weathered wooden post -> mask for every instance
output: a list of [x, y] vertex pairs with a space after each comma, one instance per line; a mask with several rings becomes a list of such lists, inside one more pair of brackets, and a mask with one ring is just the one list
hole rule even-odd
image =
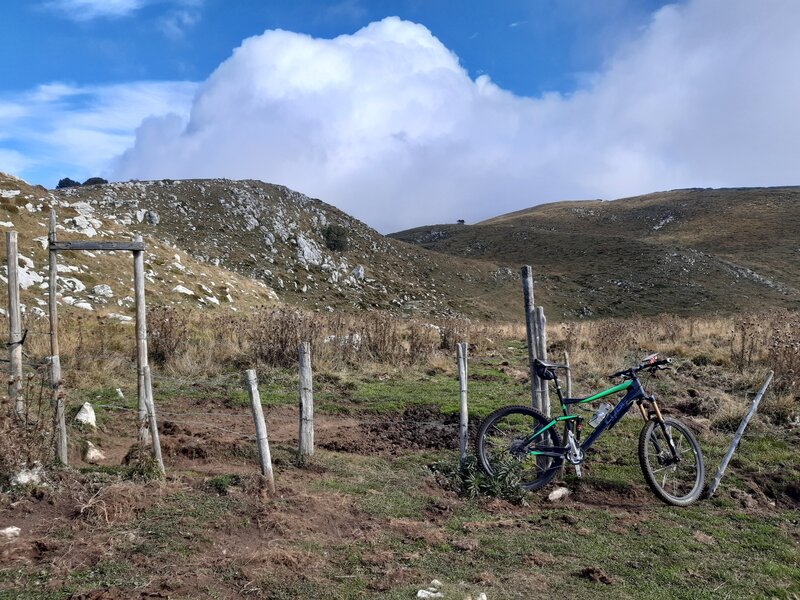
[[57, 430], [56, 455], [59, 462], [64, 466], [68, 465], [67, 442], [67, 436], [64, 413], [64, 397], [61, 387], [61, 375], [60, 350], [58, 336], [57, 285], [57, 251], [53, 249], [53, 245], [56, 241], [56, 212], [51, 207], [48, 238], [49, 246], [49, 281], [48, 292], [50, 352], [50, 366], [51, 403], [55, 411], [55, 426]]
[[6, 232], [7, 254], [8, 290], [9, 354], [10, 367], [8, 384], [9, 388], [9, 398], [18, 419], [23, 419], [25, 414], [25, 404], [22, 389], [23, 380], [22, 367], [22, 339], [21, 316], [19, 293], [17, 231]]
[[68, 466], [67, 434], [65, 420], [65, 411], [63, 391], [60, 389], [61, 375], [60, 356], [50, 356], [51, 364], [51, 382], [52, 398], [51, 403], [55, 411], [54, 420], [56, 431], [56, 458], [64, 466]]
[[729, 448], [712, 481], [707, 490], [706, 497], [710, 498], [716, 490], [727, 467], [740, 441], [745, 429], [752, 417], [755, 413], [762, 398], [774, 375], [774, 371], [770, 370], [757, 394], [753, 400], [749, 409], [740, 423]]
[[257, 442], [259, 453], [261, 472], [267, 479], [268, 488], [271, 493], [275, 494], [275, 485], [266, 425], [257, 384], [257, 377], [255, 369], [247, 369], [245, 379], [248, 390], [253, 418], [257, 436]]
[[[547, 346], [546, 319], [543, 307], [539, 306], [536, 309], [536, 332], [538, 336], [536, 341], [537, 343], [537, 355], [542, 361], [547, 361]], [[540, 379], [540, 410], [546, 417], [550, 417], [550, 408], [549, 387], [548, 380]]]
[[466, 460], [468, 433], [468, 417], [467, 394], [467, 343], [459, 343], [457, 346], [457, 357], [458, 373], [460, 389], [460, 415], [459, 438], [459, 452], [460, 462], [462, 463]]
[[312, 368], [311, 363], [311, 351], [309, 342], [302, 342], [299, 347], [299, 411], [300, 415], [299, 424], [299, 455], [301, 459], [312, 455], [314, 451], [313, 402]]
[[569, 358], [569, 354], [566, 350], [564, 353], [564, 363], [566, 367], [566, 397], [572, 398], [572, 380], [570, 363]]
[[525, 311], [528, 353], [531, 390], [531, 401], [532, 407], [542, 411], [541, 392], [541, 383], [534, 366], [534, 361], [537, 357], [537, 337], [533, 282], [533, 274], [531, 266], [523, 266], [521, 272]]
[[[145, 442], [147, 434], [146, 422], [147, 416], [147, 410], [145, 382], [145, 368], [148, 364], [148, 358], [146, 320], [144, 268], [144, 250], [133, 250], [134, 264], [134, 286], [136, 322], [137, 373], [138, 403], [138, 416], [139, 438], [141, 442]], [[138, 234], [135, 238], [135, 242], [142, 243], [142, 237]]]
[[152, 443], [152, 453], [162, 475], [166, 473], [163, 461], [154, 402], [152, 390], [151, 372], [149, 365], [145, 365], [144, 369], [145, 389], [145, 398], [147, 411], [149, 419], [150, 434]]

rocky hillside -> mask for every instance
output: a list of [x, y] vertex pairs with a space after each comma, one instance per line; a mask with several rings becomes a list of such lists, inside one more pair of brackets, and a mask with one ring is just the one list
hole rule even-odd
[[567, 315], [618, 315], [666, 312], [693, 313], [721, 310], [727, 311], [775, 306], [800, 307], [800, 187], [777, 188], [680, 190], [612, 201], [579, 201], [548, 204], [504, 215], [473, 225], [441, 225], [421, 227], [391, 235], [395, 238], [449, 255], [476, 258], [503, 265], [533, 264], [537, 274], [539, 299]]
[[[110, 183], [49, 191], [0, 174], [0, 227], [20, 231], [21, 272], [28, 301], [43, 307], [47, 259], [47, 210], [54, 205], [59, 215], [59, 239], [128, 239], [135, 234], [143, 234], [146, 244], [147, 294], [159, 302], [235, 310], [267, 303], [289, 302], [324, 311], [378, 309], [421, 315], [467, 314], [493, 316], [518, 312], [518, 298], [501, 292], [517, 287], [516, 273], [485, 262], [446, 256], [389, 239], [333, 207], [283, 187], [252, 181], [207, 180]], [[61, 280], [65, 303], [88, 310], [96, 308], [125, 312], [130, 306], [130, 255], [97, 256], [89, 252], [62, 254]]]

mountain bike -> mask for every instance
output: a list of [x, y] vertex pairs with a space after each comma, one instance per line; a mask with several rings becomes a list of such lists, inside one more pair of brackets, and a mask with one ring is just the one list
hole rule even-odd
[[[549, 419], [529, 406], [506, 406], [491, 413], [482, 423], [477, 435], [476, 453], [481, 466], [490, 477], [508, 467], [509, 461], [513, 461], [523, 488], [530, 491], [538, 490], [550, 482], [565, 462], [574, 465], [578, 478], [588, 449], [608, 430], [612, 429], [635, 403], [646, 423], [639, 436], [638, 451], [639, 462], [646, 482], [657, 497], [671, 505], [686, 506], [697, 500], [703, 491], [705, 472], [701, 450], [691, 431], [677, 419], [663, 416], [654, 395], [647, 394], [638, 376], [642, 372], [653, 373], [667, 369], [672, 359], [659, 359], [657, 354], [651, 354], [635, 366], [609, 375], [610, 379], [623, 379], [619, 384], [590, 396], [579, 398], [563, 398], [556, 370], [569, 368], [564, 365], [535, 360], [534, 366], [539, 377], [554, 383], [563, 415]], [[624, 392], [616, 406], [603, 402], [589, 423], [595, 430], [581, 443], [584, 417], [570, 412], [573, 406], [586, 404]], [[563, 443], [556, 426], [564, 423]]]

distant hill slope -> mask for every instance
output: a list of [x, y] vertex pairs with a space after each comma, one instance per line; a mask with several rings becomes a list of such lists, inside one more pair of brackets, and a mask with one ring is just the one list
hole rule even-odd
[[421, 227], [393, 234], [389, 236], [449, 255], [478, 258], [504, 265], [532, 264], [537, 274], [540, 296], [564, 314], [619, 315], [668, 311], [686, 313], [735, 310], [777, 306], [800, 307], [800, 187], [771, 188], [678, 190], [612, 201], [578, 201], [547, 204], [489, 219], [474, 225], [441, 225]]
[[[147, 245], [148, 294], [159, 302], [205, 306], [210, 309], [241, 308], [286, 302], [320, 310], [382, 310], [421, 315], [469, 314], [479, 316], [502, 316], [518, 313], [518, 298], [502, 291], [516, 288], [516, 274], [488, 263], [467, 258], [451, 257], [389, 239], [334, 207], [283, 187], [256, 181], [205, 180], [129, 182], [77, 187], [49, 191], [0, 173], [0, 220], [3, 228], [20, 231], [20, 252], [34, 262], [30, 269], [37, 281], [23, 296], [39, 291], [36, 304], [42, 301], [38, 278], [46, 275], [46, 226], [48, 206], [58, 207], [60, 239], [122, 238], [141, 233]], [[101, 257], [67, 252], [63, 266], [77, 269], [61, 278], [80, 290], [69, 293], [70, 302], [106, 310], [113, 303], [92, 293], [93, 285], [108, 283], [115, 290], [129, 287], [130, 257], [121, 255]]]

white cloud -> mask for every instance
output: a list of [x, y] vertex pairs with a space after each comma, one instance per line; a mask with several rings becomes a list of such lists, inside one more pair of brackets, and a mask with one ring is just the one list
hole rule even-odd
[[660, 9], [640, 35], [621, 48], [602, 70], [589, 78], [585, 88], [571, 95], [548, 94], [538, 98], [520, 98], [494, 85], [486, 75], [472, 81], [454, 56], [425, 27], [390, 17], [352, 34], [328, 40], [275, 30], [244, 41], [200, 88], [185, 129], [174, 117], [147, 119], [137, 132], [136, 144], [118, 160], [114, 174], [120, 178], [205, 177], [257, 178], [283, 184], [333, 203], [385, 231], [431, 222], [480, 219], [544, 201], [571, 198], [615, 197], [677, 187], [798, 184], [800, 80], [795, 73], [800, 50], [800, 15], [794, 0], [697, 0]]
[[[148, 116], [176, 113], [187, 119], [196, 84], [185, 82], [138, 82], [134, 83], [103, 86], [76, 86], [58, 83], [44, 85], [26, 93], [0, 98], [0, 170], [8, 171], [37, 182], [53, 185], [58, 177], [67, 175], [77, 179], [103, 173], [111, 157], [116, 156], [133, 144], [135, 128]], [[42, 181], [43, 174], [56, 169], [61, 171], [50, 176], [51, 181]]]
[[45, 7], [62, 14], [67, 18], [78, 21], [84, 21], [102, 17], [111, 18], [129, 16], [147, 4], [147, 0], [50, 0], [44, 3]]

